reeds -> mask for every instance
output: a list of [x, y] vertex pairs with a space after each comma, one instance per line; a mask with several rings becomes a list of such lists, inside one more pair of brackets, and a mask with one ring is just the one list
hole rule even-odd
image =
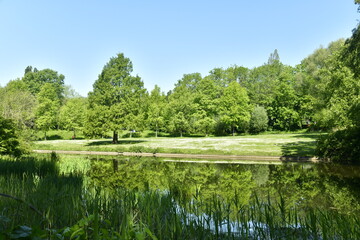
[[[37, 237], [41, 239], [360, 239], [360, 218], [356, 215], [339, 213], [334, 210], [300, 209], [296, 206], [288, 207], [286, 200], [280, 196], [275, 201], [269, 197], [267, 201], [263, 201], [254, 196], [249, 204], [243, 204], [238, 199], [242, 192], [235, 192], [233, 199], [224, 199], [215, 194], [210, 197], [203, 198], [199, 192], [188, 201], [167, 190], [130, 190], [118, 188], [110, 190], [99, 186], [86, 186], [83, 182], [83, 176], [77, 172], [62, 174], [57, 171], [57, 162], [45, 159], [34, 162], [32, 158], [21, 161], [24, 165], [17, 165], [9, 159], [0, 161], [1, 170], [0, 179], [0, 193], [7, 194], [22, 200], [18, 201], [0, 196], [0, 238], [22, 238], [19, 236]], [[29, 208], [29, 204], [35, 207], [42, 215], [35, 213], [33, 209]], [[1, 168], [6, 165], [7, 171]]]

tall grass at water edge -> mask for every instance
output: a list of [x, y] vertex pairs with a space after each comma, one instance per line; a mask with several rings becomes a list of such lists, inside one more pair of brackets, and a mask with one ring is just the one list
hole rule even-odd
[[[262, 201], [255, 196], [249, 205], [241, 205], [237, 200], [236, 194], [230, 201], [226, 201], [214, 195], [209, 202], [202, 200], [201, 195], [193, 196], [191, 201], [180, 200], [175, 192], [151, 190], [143, 192], [123, 189], [103, 189], [98, 186], [84, 185], [83, 180], [84, 176], [75, 172], [65, 173], [59, 173], [57, 161], [44, 159], [40, 160], [30, 158], [19, 161], [0, 159], [0, 166], [3, 170], [0, 174], [0, 192], [18, 199], [0, 196], [0, 239], [33, 239], [93, 239], [360, 239], [360, 218], [356, 215], [342, 215], [333, 210], [326, 211], [314, 209], [302, 210], [294, 206], [290, 208], [286, 208], [286, 199], [279, 197], [277, 201], [270, 200]], [[20, 174], [24, 169], [24, 165], [28, 166], [26, 174]], [[5, 172], [4, 166], [8, 168]], [[33, 206], [36, 210], [28, 206]]]

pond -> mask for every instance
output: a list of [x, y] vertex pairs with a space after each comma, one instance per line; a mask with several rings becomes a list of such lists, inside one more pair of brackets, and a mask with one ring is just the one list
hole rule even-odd
[[237, 194], [238, 200], [241, 204], [248, 204], [255, 197], [262, 201], [268, 201], [269, 198], [274, 199], [281, 197], [286, 200], [287, 205], [296, 205], [304, 209], [310, 208], [333, 209], [343, 213], [348, 213], [360, 210], [360, 166], [344, 166], [328, 164], [296, 163], [274, 164], [221, 164], [173, 162], [168, 162], [152, 158], [115, 159], [107, 160], [97, 158], [91, 162], [91, 166], [88, 174], [93, 184], [112, 189], [120, 188], [140, 190], [170, 190], [179, 198], [190, 201], [195, 196], [201, 196], [205, 202], [215, 195], [223, 199], [230, 200]]
[[[51, 229], [66, 239], [73, 237], [97, 238], [100, 234], [102, 239], [360, 239], [360, 166], [343, 166], [328, 164], [293, 163], [273, 164], [227, 164], [172, 162], [164, 161], [170, 159], [146, 158], [103, 158], [99, 157], [91, 158], [76, 156], [60, 156], [60, 162], [56, 159], [48, 160], [29, 159], [25, 161], [0, 161], [0, 192], [17, 197], [20, 201], [0, 197], [0, 232], [16, 231], [16, 226], [21, 224], [43, 229]], [[34, 206], [41, 214], [35, 214], [28, 206]], [[50, 230], [44, 230], [48, 235]]]

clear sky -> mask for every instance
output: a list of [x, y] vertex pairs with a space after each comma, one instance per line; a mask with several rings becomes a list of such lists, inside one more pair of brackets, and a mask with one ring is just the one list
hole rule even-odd
[[262, 65], [276, 48], [283, 63], [294, 66], [320, 46], [326, 46], [332, 41], [351, 36], [351, 30], [355, 28], [360, 15], [353, 0], [256, 0], [180, 0], [66, 0], [0, 0], [0, 85], [4, 86], [9, 81], [23, 76], [25, 67], [30, 65], [39, 69], [50, 68], [65, 75], [65, 83], [71, 86], [83, 96], [87, 96], [103, 67], [110, 58], [121, 52], [132, 61], [134, 68], [133, 74], [141, 77], [147, 89], [151, 90], [156, 83], [165, 92], [172, 89], [177, 81], [186, 73], [200, 72], [204, 77], [212, 69], [216, 67], [226, 68], [234, 64], [251, 68]]

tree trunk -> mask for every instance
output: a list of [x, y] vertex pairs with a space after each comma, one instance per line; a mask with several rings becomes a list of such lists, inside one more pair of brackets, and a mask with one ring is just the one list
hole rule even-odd
[[118, 135], [117, 131], [113, 131], [113, 139], [112, 143], [115, 144], [119, 143], [118, 142]]
[[180, 137], [183, 137], [182, 131], [180, 131]]
[[156, 131], [155, 136], [157, 139], [158, 135], [158, 126], [156, 122]]
[[132, 138], [132, 134], [133, 132], [134, 131], [130, 130], [130, 134], [129, 137]]
[[44, 133], [44, 140], [47, 140], [47, 135], [45, 130]]
[[232, 136], [235, 136], [235, 127], [232, 127]]
[[76, 139], [76, 132], [74, 127], [73, 132], [73, 139]]

